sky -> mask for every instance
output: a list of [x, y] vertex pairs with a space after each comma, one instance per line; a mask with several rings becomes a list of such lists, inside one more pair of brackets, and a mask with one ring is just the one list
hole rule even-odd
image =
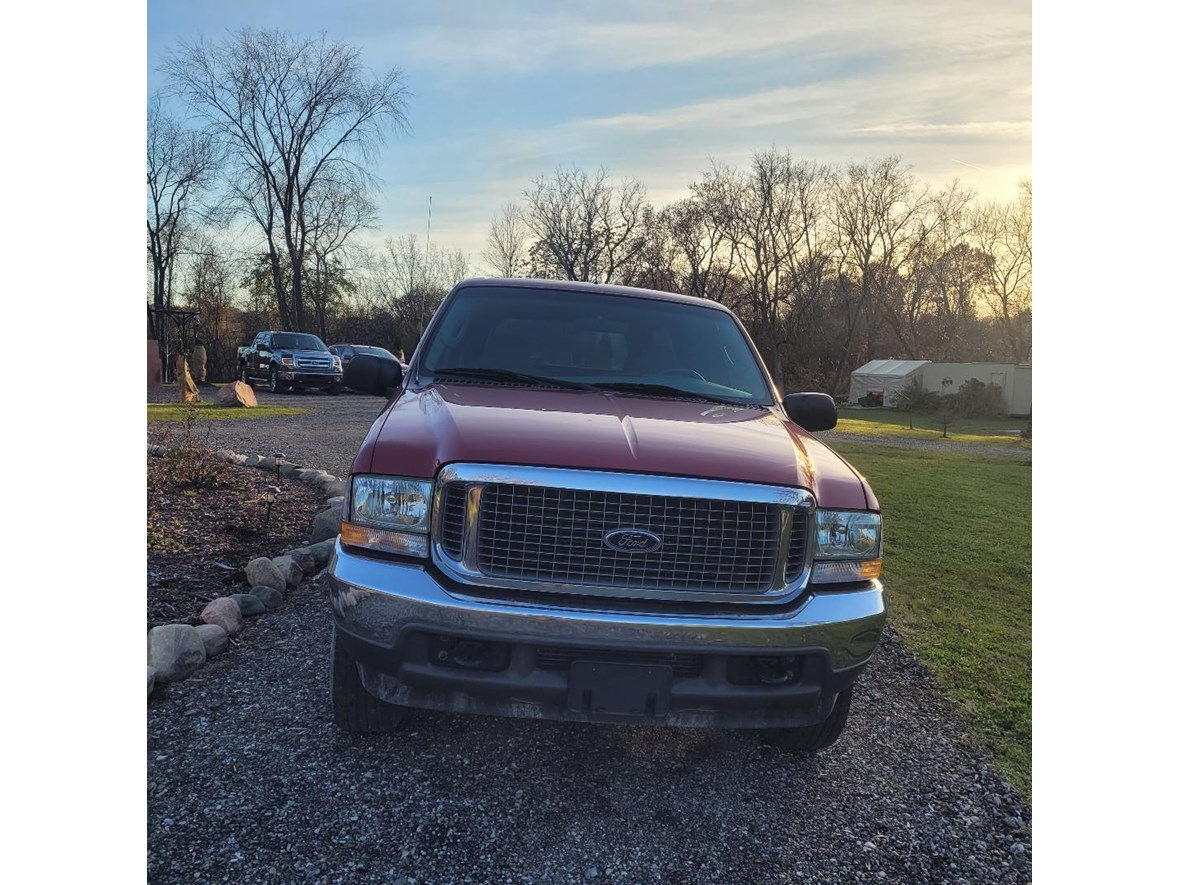
[[408, 133], [390, 136], [376, 164], [380, 229], [369, 237], [426, 233], [428, 200], [432, 199], [431, 242], [469, 253], [477, 269], [495, 211], [556, 166], [607, 167], [613, 176], [639, 178], [657, 207], [688, 194], [688, 185], [714, 162], [743, 167], [755, 152], [775, 147], [805, 159], [838, 164], [899, 154], [919, 177], [937, 187], [956, 179], [986, 200], [1012, 200], [1022, 177], [1031, 177], [1031, 9], [1028, 1], [832, 0], [822, 3], [788, 0], [549, 2], [284, 0], [280, 2], [148, 0], [148, 94], [165, 85], [159, 62], [181, 39], [218, 38], [244, 27], [319, 33], [357, 45], [367, 66], [379, 70], [399, 68], [408, 91]]

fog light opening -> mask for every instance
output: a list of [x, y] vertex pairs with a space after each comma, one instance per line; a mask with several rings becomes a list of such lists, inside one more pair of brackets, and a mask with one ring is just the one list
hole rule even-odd
[[795, 676], [794, 659], [777, 657], [760, 657], [755, 659], [759, 681], [763, 684], [776, 685], [788, 683], [794, 680]]

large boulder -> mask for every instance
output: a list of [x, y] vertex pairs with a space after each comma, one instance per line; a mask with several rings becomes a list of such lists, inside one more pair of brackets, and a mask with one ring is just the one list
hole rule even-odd
[[200, 617], [203, 622], [221, 627], [230, 636], [236, 636], [241, 632], [243, 624], [243, 614], [237, 602], [232, 597], [221, 597], [210, 602], [202, 611]]
[[288, 555], [283, 555], [273, 559], [272, 562], [285, 579], [285, 585], [287, 589], [293, 589], [302, 581], [303, 575], [303, 570], [301, 565], [296, 562], [294, 558]]
[[251, 386], [240, 381], [235, 381], [221, 387], [215, 398], [215, 403], [220, 406], [253, 408], [258, 405], [255, 393]]
[[339, 534], [342, 510], [338, 508], [330, 508], [320, 513], [315, 517], [311, 531], [310, 540], [312, 544], [333, 539]]
[[203, 624], [195, 628], [205, 647], [206, 659], [213, 657], [225, 651], [228, 646], [228, 633], [220, 626], [213, 624]]
[[268, 586], [281, 591], [287, 586], [287, 579], [273, 561], [265, 557], [259, 557], [252, 560], [246, 565], [245, 570], [247, 581], [252, 588], [260, 586]]
[[147, 647], [147, 664], [155, 669], [156, 682], [166, 683], [185, 679], [198, 669], [206, 660], [205, 646], [195, 627], [185, 624], [169, 624], [153, 628], [148, 634]]
[[200, 401], [199, 393], [188, 367], [187, 359], [182, 353], [176, 356], [175, 373], [178, 387], [179, 401], [183, 403], [196, 403]]
[[150, 698], [156, 679], [156, 671], [152, 666], [148, 665], [147, 668], [147, 694]]
[[194, 346], [191, 355], [191, 369], [194, 380], [199, 384], [204, 383], [207, 379], [206, 369], [207, 365], [207, 354], [205, 346], [199, 344]]

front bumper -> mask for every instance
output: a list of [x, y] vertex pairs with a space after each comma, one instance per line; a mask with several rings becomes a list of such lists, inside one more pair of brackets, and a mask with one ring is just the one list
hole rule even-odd
[[282, 370], [278, 375], [281, 380], [287, 383], [315, 386], [327, 386], [331, 384], [340, 384], [342, 380], [342, 372], [331, 372], [327, 373], [295, 370]]
[[[583, 721], [656, 722], [669, 725], [740, 727], [800, 727], [826, 719], [838, 693], [850, 687], [877, 645], [886, 615], [883, 588], [877, 580], [851, 588], [807, 594], [784, 609], [709, 615], [698, 604], [685, 611], [628, 609], [617, 600], [601, 600], [601, 609], [539, 601], [524, 603], [469, 595], [472, 589], [451, 583], [430, 565], [380, 559], [354, 553], [337, 542], [328, 575], [339, 641], [357, 658], [365, 688], [386, 702], [439, 710]], [[594, 661], [636, 667], [635, 675], [664, 681], [661, 701], [640, 714], [603, 711], [578, 699], [581, 682]], [[761, 681], [760, 673], [773, 671], [774, 682]]]

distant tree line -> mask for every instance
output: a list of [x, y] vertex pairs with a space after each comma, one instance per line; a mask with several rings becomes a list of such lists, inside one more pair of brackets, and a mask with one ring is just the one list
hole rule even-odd
[[726, 304], [744, 320], [777, 381], [789, 389], [845, 390], [851, 370], [876, 358], [1022, 362], [1031, 361], [1031, 181], [1022, 181], [1019, 198], [1007, 204], [985, 203], [955, 183], [936, 191], [923, 183], [895, 156], [837, 167], [797, 159], [788, 152], [771, 150], [755, 154], [747, 169], [716, 164], [688, 186], [690, 196], [657, 209], [649, 204], [643, 184], [632, 179], [612, 180], [607, 172], [565, 168], [538, 178], [523, 192], [523, 202], [506, 205], [493, 220], [484, 258], [493, 273], [633, 285], [713, 299]]
[[233, 377], [237, 347], [263, 328], [314, 332], [325, 340], [375, 344], [411, 352], [442, 298], [457, 281], [473, 275], [581, 280], [646, 287], [718, 300], [741, 315], [782, 389], [846, 390], [850, 370], [872, 358], [1026, 362], [1031, 359], [1031, 181], [1010, 204], [985, 203], [956, 184], [934, 191], [894, 157], [836, 167], [803, 160], [779, 149], [756, 153], [745, 169], [715, 164], [688, 186], [688, 197], [661, 207], [652, 206], [642, 182], [567, 166], [538, 177], [494, 216], [479, 269], [460, 251], [425, 245], [415, 235], [389, 236], [379, 249], [363, 248], [356, 233], [377, 227], [377, 181], [369, 170], [385, 137], [407, 127], [405, 87], [397, 70], [369, 72], [354, 47], [327, 39], [247, 30], [213, 43], [200, 40], [179, 44], [163, 65], [170, 97], [189, 110], [189, 123], [168, 116], [158, 96], [149, 101], [147, 123], [149, 319], [174, 306], [196, 310], [200, 320], [185, 331], [149, 324], [149, 333], [174, 351], [205, 343], [212, 380]]

